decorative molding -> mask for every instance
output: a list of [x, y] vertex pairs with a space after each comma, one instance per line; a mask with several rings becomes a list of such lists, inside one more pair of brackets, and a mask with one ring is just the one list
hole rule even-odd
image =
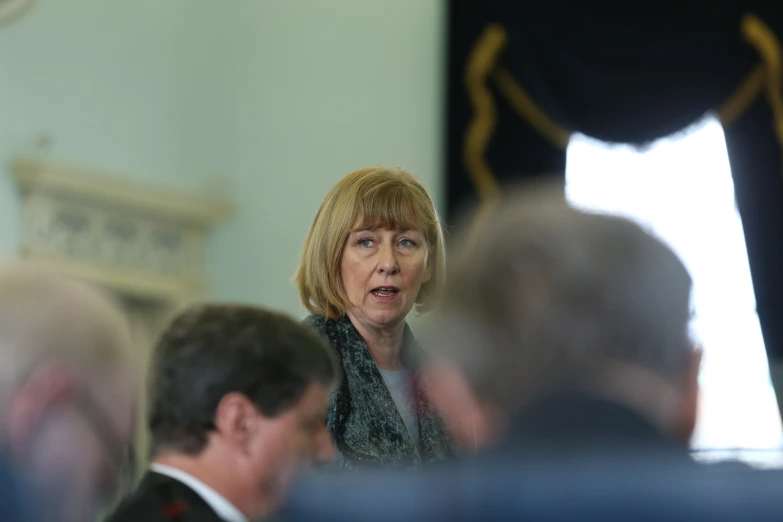
[[13, 162], [12, 172], [22, 196], [23, 224], [21, 252], [23, 256], [54, 263], [78, 276], [129, 295], [169, 302], [188, 301], [205, 291], [204, 256], [207, 235], [210, 229], [230, 214], [230, 206], [224, 202], [207, 197], [133, 182], [89, 168], [81, 168], [45, 160], [19, 159]]
[[231, 212], [231, 207], [225, 202], [199, 194], [190, 193], [140, 183], [130, 180], [126, 176], [89, 167], [35, 159], [15, 159], [13, 163], [12, 172], [20, 188], [93, 200], [99, 200], [114, 206], [119, 206], [158, 216], [167, 220], [190, 222], [196, 224], [211, 226], [227, 218]]

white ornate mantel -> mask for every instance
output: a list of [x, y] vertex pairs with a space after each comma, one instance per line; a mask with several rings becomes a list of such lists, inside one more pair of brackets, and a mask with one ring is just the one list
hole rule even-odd
[[136, 183], [108, 173], [40, 159], [18, 159], [13, 163], [12, 172], [22, 195], [23, 223], [21, 252], [24, 257], [53, 262], [73, 274], [127, 295], [171, 303], [181, 303], [201, 295], [205, 288], [204, 259], [207, 234], [213, 226], [228, 216], [230, 208], [225, 202], [200, 195], [189, 194]]

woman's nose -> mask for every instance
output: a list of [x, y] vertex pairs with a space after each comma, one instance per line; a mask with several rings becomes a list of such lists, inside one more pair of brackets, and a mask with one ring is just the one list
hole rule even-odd
[[391, 246], [384, 246], [380, 252], [380, 261], [378, 267], [378, 271], [385, 274], [395, 274], [398, 270], [398, 266], [395, 254]]

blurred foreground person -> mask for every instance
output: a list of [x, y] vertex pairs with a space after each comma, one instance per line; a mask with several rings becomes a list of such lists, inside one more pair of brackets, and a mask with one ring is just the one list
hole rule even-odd
[[695, 349], [689, 336], [691, 279], [683, 263], [667, 246], [627, 219], [576, 210], [567, 204], [561, 192], [538, 186], [493, 207], [485, 208], [458, 248], [449, 276], [450, 285], [437, 325], [438, 337], [431, 345], [442, 361], [429, 374], [432, 401], [444, 414], [456, 439], [464, 446], [480, 451], [499, 444], [502, 455], [519, 452], [568, 458], [571, 454], [602, 453], [609, 456], [648, 454], [691, 462], [687, 447], [696, 423], [701, 350]]
[[29, 512], [29, 508], [25, 502], [25, 495], [19, 482], [19, 479], [10, 464], [3, 458], [0, 462], [0, 521], [17, 522], [34, 522]]
[[688, 338], [690, 278], [683, 264], [664, 244], [625, 219], [581, 212], [566, 205], [562, 192], [540, 188], [511, 196], [481, 212], [453, 255], [444, 303], [439, 309], [429, 344], [434, 355], [426, 372], [430, 395], [458, 442], [478, 455], [434, 471], [414, 473], [392, 472], [346, 476], [315, 476], [299, 485], [283, 514], [288, 521], [503, 520], [568, 521], [594, 520], [710, 521], [776, 520], [783, 511], [783, 497], [776, 493], [783, 485], [779, 472], [762, 472], [743, 467], [700, 466], [691, 459], [687, 447], [696, 420], [699, 354]]
[[0, 398], [3, 444], [31, 502], [29, 518], [38, 521], [79, 522], [87, 520], [100, 508], [101, 502], [111, 500], [125, 459], [125, 451], [132, 439], [137, 378], [129, 327], [115, 304], [91, 287], [43, 266], [11, 262], [0, 264]]
[[779, 470], [771, 471], [716, 467], [661, 466], [644, 459], [607, 463], [594, 456], [569, 463], [564, 460], [544, 462], [528, 461], [465, 466], [449, 465], [451, 469], [431, 470], [413, 473], [391, 472], [321, 476], [302, 484], [294, 497], [280, 516], [278, 522], [499, 522], [511, 521], [532, 522], [582, 522], [586, 521], [615, 522], [747, 522], [779, 522], [783, 511], [783, 475]]
[[314, 460], [330, 460], [333, 456], [331, 441], [325, 426], [329, 390], [336, 375], [336, 363], [324, 341], [315, 333], [285, 316], [253, 307], [226, 305], [207, 305], [192, 308], [175, 319], [159, 341], [153, 358], [149, 425], [151, 432], [153, 457], [150, 471], [132, 495], [123, 501], [109, 520], [115, 522], [180, 520], [242, 522], [268, 515], [275, 510], [286, 486], [297, 468]]

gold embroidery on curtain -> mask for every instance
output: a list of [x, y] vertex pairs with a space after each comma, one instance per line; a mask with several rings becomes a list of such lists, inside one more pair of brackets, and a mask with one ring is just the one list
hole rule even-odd
[[493, 68], [500, 53], [506, 45], [507, 39], [505, 30], [498, 25], [493, 24], [486, 28], [468, 56], [465, 73], [465, 85], [475, 112], [467, 128], [464, 141], [463, 158], [466, 169], [470, 175], [480, 196], [484, 197], [496, 193], [498, 188], [496, 178], [484, 158], [486, 148], [494, 131], [496, 123], [495, 119], [496, 113], [492, 94], [486, 84], [486, 79]]
[[726, 101], [721, 105], [717, 112], [718, 119], [724, 128], [729, 126], [740, 117], [757, 98], [764, 89], [765, 81], [765, 71], [763, 65], [757, 65], [742, 83]]
[[488, 144], [496, 127], [496, 108], [492, 93], [487, 83], [488, 79], [492, 80], [499, 90], [522, 119], [543, 136], [557, 146], [565, 150], [570, 138], [571, 132], [559, 126], [547, 116], [505, 68], [497, 68], [497, 61], [507, 42], [507, 35], [504, 28], [496, 24], [490, 24], [484, 31], [469, 55], [465, 72], [465, 84], [475, 113], [468, 126], [464, 140], [463, 157], [465, 167], [472, 179], [480, 197], [485, 198], [497, 193], [498, 185], [496, 178], [484, 157]]
[[[481, 198], [497, 193], [498, 186], [496, 178], [483, 157], [496, 125], [496, 109], [492, 93], [486, 84], [490, 78], [518, 115], [540, 134], [556, 146], [566, 150], [572, 132], [558, 125], [538, 106], [529, 94], [515, 79], [507, 69], [496, 66], [500, 54], [506, 46], [508, 37], [504, 28], [497, 24], [491, 24], [484, 31], [469, 55], [465, 73], [465, 84], [475, 113], [466, 131], [463, 154], [464, 164]], [[773, 115], [776, 136], [783, 152], [783, 53], [780, 42], [772, 30], [755, 15], [746, 15], [742, 21], [741, 31], [746, 40], [755, 48], [762, 58], [762, 64], [756, 66], [735, 91], [718, 109], [717, 114], [720, 122], [726, 128], [740, 117], [764, 90]]]
[[764, 22], [754, 15], [746, 15], [742, 22], [742, 33], [746, 40], [755, 48], [762, 58], [765, 83], [767, 99], [772, 113], [777, 139], [783, 152], [783, 53], [780, 42], [772, 30]]
[[571, 136], [571, 132], [561, 127], [551, 119], [547, 115], [533, 100], [526, 90], [519, 85], [506, 68], [499, 68], [493, 72], [492, 78], [500, 91], [506, 98], [519, 115], [531, 125], [541, 135], [555, 145], [564, 150], [566, 149]]

